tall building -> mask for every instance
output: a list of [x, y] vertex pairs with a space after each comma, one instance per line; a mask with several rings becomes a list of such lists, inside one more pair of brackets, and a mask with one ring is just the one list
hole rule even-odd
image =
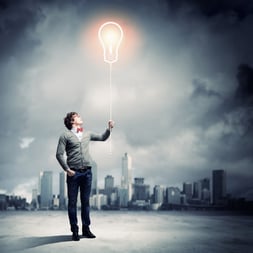
[[108, 204], [107, 202], [107, 204], [111, 205], [111, 194], [113, 193], [114, 189], [114, 179], [111, 175], [107, 175], [105, 178], [105, 181], [104, 192], [107, 197]]
[[4, 194], [0, 194], [0, 210], [6, 210], [7, 208], [7, 196]]
[[32, 195], [31, 208], [33, 210], [37, 209], [39, 207], [38, 200], [38, 193], [37, 189], [33, 189], [32, 191]]
[[226, 191], [226, 172], [223, 170], [213, 170], [212, 173], [212, 190], [213, 204], [216, 205], [221, 205], [225, 203]]
[[210, 189], [210, 180], [209, 178], [205, 178], [201, 180], [201, 199], [204, 203], [208, 204], [209, 203], [210, 205], [210, 196], [211, 198], [210, 194], [211, 196]]
[[150, 186], [144, 184], [144, 178], [136, 178], [134, 179], [133, 190], [133, 201], [144, 200], [144, 201], [148, 201], [150, 193], [149, 194], [150, 188]]
[[118, 192], [119, 202], [119, 206], [122, 207], [128, 207], [129, 200], [128, 199], [128, 190], [126, 189], [120, 188]]
[[129, 156], [126, 152], [125, 154], [122, 158], [122, 170], [121, 187], [122, 189], [126, 189], [127, 191], [127, 195], [126, 200], [129, 201], [131, 200], [132, 196], [132, 160], [131, 156]]
[[186, 182], [184, 182], [183, 185], [183, 194], [185, 194], [186, 198], [186, 200], [191, 200], [192, 198], [192, 183]]
[[198, 200], [207, 204], [211, 203], [210, 202], [210, 180], [209, 178], [205, 178], [193, 183], [193, 198], [194, 200]]
[[53, 172], [51, 171], [44, 171], [40, 173], [40, 208], [43, 209], [48, 209], [52, 207], [53, 193], [53, 189], [52, 191], [53, 185]]
[[181, 203], [181, 193], [179, 188], [177, 187], [169, 187], [167, 188], [166, 189], [166, 203], [172, 205], [180, 205]]
[[65, 209], [67, 205], [67, 190], [66, 177], [66, 173], [63, 171], [59, 173], [59, 208], [61, 209]]
[[198, 181], [193, 183], [193, 194], [192, 198], [195, 199], [200, 200], [201, 198], [201, 186], [202, 188], [201, 183], [201, 181], [200, 180]]
[[113, 189], [114, 185], [114, 180], [113, 176], [109, 175], [108, 174], [105, 178], [105, 184], [104, 188], [105, 190], [109, 189]]
[[204, 189], [210, 190], [210, 179], [209, 178], [205, 178], [201, 180], [202, 191]]
[[156, 185], [154, 188], [154, 203], [157, 203], [162, 204], [164, 201], [165, 194], [165, 190], [163, 186], [160, 185]]

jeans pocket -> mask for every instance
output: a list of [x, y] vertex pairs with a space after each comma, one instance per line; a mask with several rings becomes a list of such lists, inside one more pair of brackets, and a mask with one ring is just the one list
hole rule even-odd
[[68, 174], [67, 178], [67, 182], [70, 181], [71, 181], [75, 180], [78, 176], [78, 173], [80, 172], [74, 172], [76, 173], [72, 176], [69, 176]]

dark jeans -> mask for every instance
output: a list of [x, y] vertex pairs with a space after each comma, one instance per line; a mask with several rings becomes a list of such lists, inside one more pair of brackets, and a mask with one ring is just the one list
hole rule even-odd
[[89, 199], [91, 190], [92, 178], [92, 173], [90, 169], [82, 173], [78, 172], [77, 171], [73, 177], [67, 176], [68, 201], [68, 212], [69, 220], [72, 232], [77, 231], [78, 231], [77, 209], [77, 199], [79, 188], [80, 188], [81, 211], [81, 215], [82, 225], [85, 226], [89, 226], [90, 224], [90, 212]]

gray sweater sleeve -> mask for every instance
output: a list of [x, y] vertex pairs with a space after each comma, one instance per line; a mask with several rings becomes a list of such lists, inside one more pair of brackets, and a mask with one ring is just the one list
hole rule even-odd
[[110, 131], [111, 130], [107, 129], [106, 130], [103, 134], [99, 134], [91, 133], [90, 138], [91, 141], [104, 141], [108, 139], [110, 135]]
[[66, 136], [63, 134], [62, 134], [59, 139], [56, 153], [56, 158], [61, 166], [65, 171], [69, 168], [64, 157], [65, 150], [66, 144]]

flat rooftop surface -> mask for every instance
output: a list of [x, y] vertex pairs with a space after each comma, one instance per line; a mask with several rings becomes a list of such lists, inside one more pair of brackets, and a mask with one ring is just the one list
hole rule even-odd
[[[92, 239], [81, 238], [81, 240], [76, 242], [71, 240], [71, 235], [68, 222], [67, 211], [0, 211], [0, 253], [20, 252], [25, 253], [31, 252], [36, 253], [66, 253], [78, 252], [103, 253], [122, 253], [126, 252], [139, 253], [194, 253], [253, 253], [253, 216], [246, 216], [231, 214], [200, 212], [179, 211], [157, 212], [111, 211], [91, 211], [91, 230], [98, 238]], [[80, 210], [78, 213], [80, 222]]]

